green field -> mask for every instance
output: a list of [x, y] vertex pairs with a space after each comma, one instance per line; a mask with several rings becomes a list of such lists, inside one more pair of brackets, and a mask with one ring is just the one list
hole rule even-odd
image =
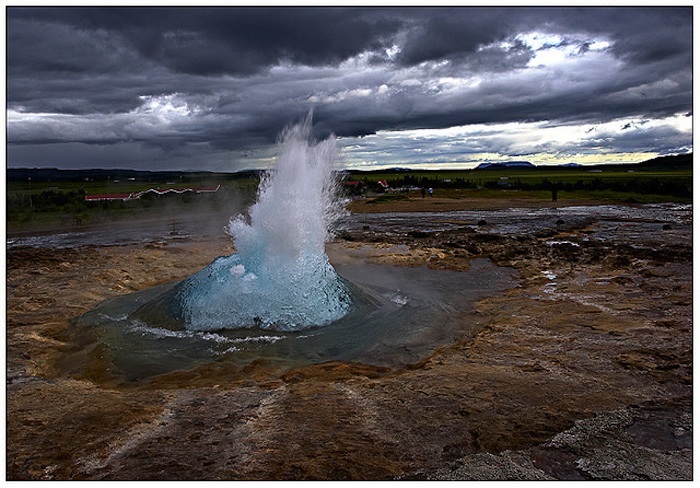
[[[107, 221], [123, 220], [156, 215], [160, 212], [190, 213], [227, 210], [234, 202], [238, 207], [251, 205], [255, 198], [260, 172], [226, 173], [157, 172], [114, 170], [63, 171], [52, 169], [8, 169], [6, 190], [7, 232], [61, 229]], [[550, 167], [468, 170], [401, 170], [366, 172], [346, 172], [339, 178], [345, 181], [358, 181], [363, 183], [357, 187], [342, 186], [350, 193], [370, 195], [377, 193], [379, 180], [385, 180], [393, 191], [412, 188], [408, 194], [420, 194], [419, 188], [433, 187], [435, 196], [453, 198], [550, 198], [555, 188], [559, 198], [593, 200], [608, 203], [629, 203], [692, 202], [692, 154], [631, 165], [608, 165], [570, 168]], [[144, 197], [138, 200], [90, 202], [85, 201], [85, 194], [121, 194], [156, 188], [208, 187], [222, 185], [216, 194], [187, 194]]]
[[506, 196], [525, 198], [548, 198], [555, 189], [558, 197], [628, 203], [692, 202], [692, 155], [659, 158], [638, 164], [573, 167], [547, 167], [467, 170], [411, 171], [352, 172], [346, 178], [364, 182], [365, 187], [375, 187], [374, 181], [385, 180], [391, 188], [434, 188], [435, 196], [454, 197], [502, 198]]
[[[257, 173], [249, 174], [183, 173], [160, 173], [113, 171], [109, 175], [96, 171], [22, 170], [8, 170], [6, 190], [7, 232], [52, 230], [83, 226], [108, 221], [114, 221], [171, 214], [191, 214], [221, 211], [233, 206], [248, 206], [254, 199], [259, 180]], [[169, 194], [161, 196], [151, 195], [128, 201], [85, 201], [85, 195], [108, 194], [127, 194], [153, 188], [157, 189], [210, 187], [220, 185], [219, 191], [214, 194], [185, 193], [181, 195]]]

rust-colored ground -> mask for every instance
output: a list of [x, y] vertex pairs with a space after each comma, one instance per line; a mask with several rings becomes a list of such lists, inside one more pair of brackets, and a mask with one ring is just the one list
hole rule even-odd
[[[462, 229], [400, 242], [409, 246], [411, 258], [390, 254], [398, 239], [367, 231], [346, 234], [330, 246], [331, 254], [364, 248], [377, 260], [461, 270], [471, 257], [482, 256], [518, 271], [519, 285], [501, 296], [479, 302], [477, 315], [464, 319], [477, 324], [478, 333], [440, 349], [412, 367], [395, 370], [360, 364], [328, 363], [286, 371], [262, 362], [238, 369], [220, 363], [128, 387], [118, 387], [106, 379], [59, 375], [54, 366], [70, 347], [63, 335], [70, 319], [90, 310], [106, 298], [187, 277], [232, 248], [226, 240], [168, 245], [98, 247], [75, 250], [10, 250], [7, 255], [7, 478], [13, 480], [123, 479], [692, 479], [692, 240], [689, 232], [686, 244], [660, 245], [658, 239], [632, 246], [623, 241], [598, 242], [587, 239], [590, 229], [581, 228], [551, 236], [481, 237]], [[546, 245], [552, 239], [567, 240], [572, 245]]]

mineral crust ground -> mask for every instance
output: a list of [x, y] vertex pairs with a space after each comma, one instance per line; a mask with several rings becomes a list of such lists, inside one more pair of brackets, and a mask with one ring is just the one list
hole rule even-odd
[[376, 262], [457, 270], [467, 269], [472, 258], [485, 258], [516, 271], [517, 285], [503, 294], [479, 301], [475, 315], [466, 317], [472, 331], [410, 366], [393, 369], [358, 363], [331, 362], [288, 369], [260, 360], [245, 366], [215, 363], [126, 385], [101, 363], [98, 349], [78, 368], [82, 374], [66, 374], [57, 366], [73, 346], [64, 335], [70, 320], [96, 307], [102, 300], [190, 276], [220, 255], [234, 252], [227, 238], [197, 238], [135, 244], [55, 249], [17, 247], [7, 250], [7, 310], [6, 463], [8, 480], [547, 480], [692, 480], [692, 223], [653, 221], [659, 231], [634, 234], [635, 221], [614, 223], [589, 220], [572, 224], [563, 221], [549, 231], [505, 235], [473, 222], [438, 232], [389, 233], [369, 226], [341, 232], [329, 246], [330, 257], [359, 252]]

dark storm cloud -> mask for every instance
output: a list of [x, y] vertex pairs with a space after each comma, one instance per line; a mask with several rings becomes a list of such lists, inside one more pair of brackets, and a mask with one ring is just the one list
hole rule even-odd
[[390, 17], [390, 12], [368, 11], [364, 9], [328, 8], [238, 8], [196, 7], [168, 8], [149, 7], [145, 8], [98, 8], [12, 9], [9, 18], [50, 25], [57, 24], [75, 29], [76, 33], [110, 33], [133, 49], [146, 59], [180, 72], [198, 75], [223, 74], [251, 74], [266, 68], [282, 59], [312, 65], [337, 63], [368, 48], [382, 44], [382, 39], [395, 33], [403, 24]]
[[[317, 134], [356, 137], [381, 131], [447, 127], [470, 124], [547, 121], [599, 123], [625, 116], [662, 117], [692, 110], [692, 7], [608, 8], [400, 8], [222, 7], [140, 8], [86, 7], [27, 8], [7, 7], [7, 92], [9, 156], [20, 154], [12, 148], [23, 145], [23, 154], [46, 154], [30, 145], [70, 143], [71, 152], [87, 145], [111, 144], [114, 154], [124, 149], [124, 158], [134, 157], [133, 144], [156, 151], [143, 160], [185, 160], [201, 149], [204, 159], [227, 161], [227, 152], [258, 148], [274, 141], [282, 128], [313, 108]], [[569, 61], [581, 63], [562, 68], [535, 65], [548, 48], [566, 50]], [[531, 32], [546, 36], [539, 46], [526, 36]]]

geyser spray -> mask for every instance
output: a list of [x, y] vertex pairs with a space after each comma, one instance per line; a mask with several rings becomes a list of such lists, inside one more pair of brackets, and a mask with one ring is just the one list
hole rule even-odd
[[230, 221], [227, 231], [234, 241], [237, 252], [232, 255], [218, 258], [210, 265], [184, 282], [178, 294], [186, 327], [191, 330], [214, 330], [228, 328], [255, 327], [292, 330], [327, 324], [344, 316], [350, 307], [350, 294], [345, 283], [337, 274], [328, 260], [325, 250], [332, 224], [344, 212], [337, 197], [336, 182], [333, 167], [340, 153], [334, 136], [316, 143], [311, 138], [311, 115], [303, 121], [285, 130], [280, 137], [276, 165], [261, 179], [256, 202], [249, 210], [248, 217], [239, 215]]

